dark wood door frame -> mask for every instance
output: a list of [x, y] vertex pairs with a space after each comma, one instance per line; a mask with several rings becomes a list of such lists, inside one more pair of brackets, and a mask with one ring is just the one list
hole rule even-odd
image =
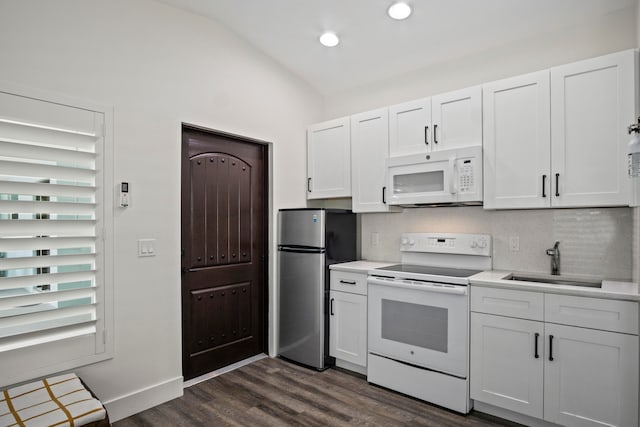
[[[267, 142], [222, 131], [186, 123], [182, 123], [181, 134], [181, 139], [185, 131], [193, 131], [200, 132], [215, 137], [220, 137], [232, 142], [237, 141], [237, 142], [253, 144], [262, 147], [264, 158], [263, 173], [262, 178], [263, 186], [262, 190], [263, 194], [263, 252], [264, 256], [263, 267], [263, 299], [262, 316], [263, 330], [262, 351], [267, 354], [269, 353], [269, 307], [270, 295], [269, 291], [270, 285], [270, 260], [269, 251], [271, 239], [271, 218], [270, 211], [271, 205], [270, 190], [270, 174], [271, 144]], [[185, 143], [181, 141], [181, 170], [185, 168], [185, 158], [188, 158], [186, 151], [188, 148]], [[185, 214], [185, 209], [182, 205], [181, 212], [181, 223], [183, 223]], [[182, 331], [183, 349], [183, 368], [184, 366], [184, 330]], [[185, 182], [182, 182], [180, 191], [185, 192]], [[183, 325], [184, 329], [184, 318], [181, 317]], [[183, 279], [181, 279], [181, 288], [183, 285]], [[182, 307], [183, 301], [180, 302]]]

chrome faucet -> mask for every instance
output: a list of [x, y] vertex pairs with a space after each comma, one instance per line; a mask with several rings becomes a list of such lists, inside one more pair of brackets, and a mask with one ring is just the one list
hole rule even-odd
[[560, 264], [560, 260], [559, 241], [556, 241], [554, 247], [546, 250], [546, 254], [551, 257], [551, 275], [559, 275]]

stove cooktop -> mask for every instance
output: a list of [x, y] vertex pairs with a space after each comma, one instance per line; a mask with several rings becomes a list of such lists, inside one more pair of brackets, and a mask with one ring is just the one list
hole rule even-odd
[[399, 264], [390, 266], [378, 268], [375, 270], [380, 270], [397, 273], [401, 273], [422, 274], [432, 276], [452, 277], [461, 278], [466, 278], [481, 272], [483, 270], [456, 269], [454, 268], [436, 267], [419, 265], [409, 264]]

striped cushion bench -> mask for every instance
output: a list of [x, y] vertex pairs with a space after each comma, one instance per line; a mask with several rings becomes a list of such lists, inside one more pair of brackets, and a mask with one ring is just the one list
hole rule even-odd
[[101, 427], [110, 425], [106, 411], [102, 404], [75, 374], [66, 374], [26, 384], [9, 389], [0, 391], [0, 427], [44, 427], [54, 426], [59, 427], [90, 426]]

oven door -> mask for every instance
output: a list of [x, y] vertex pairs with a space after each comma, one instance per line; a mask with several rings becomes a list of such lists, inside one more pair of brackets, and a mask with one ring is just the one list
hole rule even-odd
[[374, 354], [463, 378], [467, 378], [468, 364], [468, 295], [466, 286], [449, 285], [369, 276], [368, 281], [368, 352]]

